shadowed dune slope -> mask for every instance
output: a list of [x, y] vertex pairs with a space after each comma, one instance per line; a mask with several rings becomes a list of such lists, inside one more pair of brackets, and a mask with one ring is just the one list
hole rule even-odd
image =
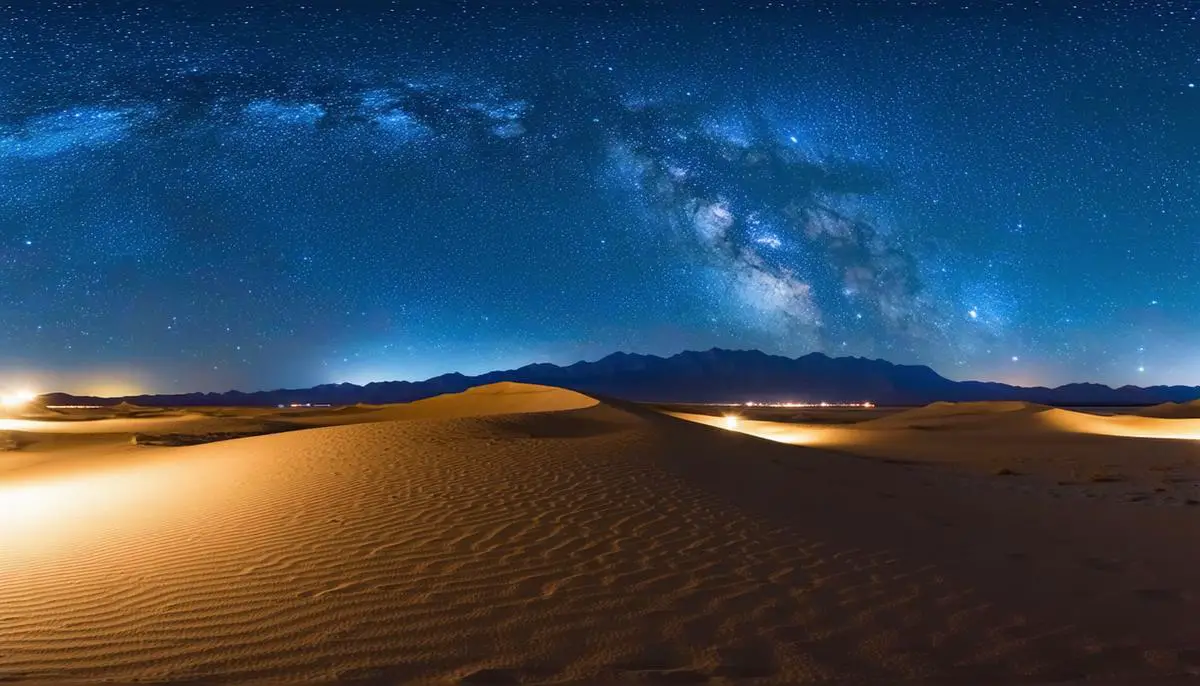
[[[893, 465], [775, 443], [563, 392], [538, 391], [541, 401], [503, 399], [505, 404], [563, 411], [384, 422], [309, 430], [182, 448], [153, 449], [80, 472], [0, 481], [0, 680], [434, 682], [816, 682], [893, 683], [937, 678], [944, 683], [1181, 675], [1199, 667], [1194, 544], [1197, 528], [1154, 512], [1125, 517], [1099, 507], [1063, 508], [1060, 503], [1012, 501], [1013, 496]], [[448, 414], [467, 412], [449, 398], [438, 401]], [[458, 399], [481, 404], [480, 391]], [[1163, 531], [1156, 541], [1138, 532]]]
[[1177, 419], [1200, 419], [1200, 400], [1196, 400], [1185, 403], [1164, 403], [1147, 408], [1138, 413], [1140, 416], [1149, 417]]

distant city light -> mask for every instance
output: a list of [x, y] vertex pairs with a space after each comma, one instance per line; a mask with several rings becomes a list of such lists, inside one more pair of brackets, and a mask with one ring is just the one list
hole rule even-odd
[[748, 401], [742, 404], [747, 407], [793, 408], [811, 408], [815, 407], [826, 408], [872, 408], [876, 406], [871, 402], [843, 403], [819, 402], [815, 403], [809, 402], [764, 402]]

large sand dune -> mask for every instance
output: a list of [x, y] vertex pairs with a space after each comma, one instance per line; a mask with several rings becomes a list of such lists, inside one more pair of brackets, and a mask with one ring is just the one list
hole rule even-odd
[[767, 441], [557, 390], [509, 385], [377, 411], [382, 420], [175, 448], [123, 446], [66, 467], [48, 461], [0, 474], [0, 679], [153, 681], [584, 682], [894, 683], [899, 682], [977, 683], [1178, 676], [1200, 672], [1198, 521], [1188, 508], [1134, 508], [1016, 494], [981, 480]]
[[1014, 401], [995, 401], [991, 402], [966, 402], [960, 403], [936, 402], [926, 406], [908, 410], [860, 423], [856, 427], [862, 429], [883, 428], [887, 429], [906, 428], [926, 430], [994, 428], [998, 426], [1006, 426], [1016, 422], [1029, 426], [1031, 419], [1036, 421], [1040, 415], [1052, 409], [1050, 407], [1033, 403]]
[[1057, 408], [1026, 402], [1004, 401], [996, 402], [937, 403], [857, 424], [858, 429], [884, 428], [889, 429], [901, 428], [925, 430], [965, 429], [1002, 432], [1043, 430], [1128, 437], [1200, 439], [1200, 411], [1190, 405], [1157, 406], [1136, 415], [1103, 415]]

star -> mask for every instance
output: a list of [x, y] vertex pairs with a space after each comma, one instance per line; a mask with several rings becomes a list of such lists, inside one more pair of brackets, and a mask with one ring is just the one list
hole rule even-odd
[[[10, 3], [4, 19], [7, 42], [32, 49], [7, 52], [0, 136], [0, 233], [0, 355], [70, 385], [81, 369], [130, 369], [151, 390], [249, 389], [342, 382], [338, 366], [364, 380], [405, 379], [539, 362], [569, 363], [619, 350], [664, 355], [722, 345], [793, 356], [820, 351], [922, 364], [980, 378], [995, 371], [1003, 350], [1029, 349], [1037, 361], [1019, 371], [1041, 382], [1093, 381], [1117, 385], [1137, 379], [1144, 354], [1116, 364], [1098, 340], [1186, 359], [1200, 330], [1200, 292], [1170, 287], [1171, 307], [1143, 294], [1195, 273], [1194, 169], [1178, 153], [1195, 148], [1194, 110], [1179, 101], [1197, 86], [1178, 54], [1196, 27], [1162, 20], [1138, 3], [1108, 3], [1105, 21], [1073, 23], [1068, 15], [1030, 29], [1014, 51], [983, 24], [1008, 22], [1006, 11], [982, 2], [977, 17], [913, 23], [898, 33], [850, 3], [779, 3], [766, 15], [719, 2], [703, 12], [727, 36], [756, 36], [756, 51], [739, 50], [678, 13], [635, 10], [638, 3], [614, 3], [604, 18], [571, 2], [543, 15], [521, 7], [466, 23], [450, 3], [396, 3], [326, 16], [310, 4], [292, 17], [286, 3], [255, 3], [231, 14], [215, 2], [185, 11], [168, 2], [149, 16], [95, 7], [96, 26], [118, 26], [120, 33], [93, 33], [70, 3]], [[1060, 132], [1075, 128], [1075, 94], [1094, 110], [1090, 135], [1066, 143]], [[982, 80], [961, 66], [983, 60], [1003, 78]], [[1016, 112], [1029, 96], [1042, 103], [1034, 126]], [[1179, 371], [1181, 384], [1200, 384], [1199, 365]], [[866, 64], [889, 78], [846, 79]], [[1082, 91], [1061, 88], [1068, 72]], [[1040, 369], [1051, 349], [1057, 366]]]

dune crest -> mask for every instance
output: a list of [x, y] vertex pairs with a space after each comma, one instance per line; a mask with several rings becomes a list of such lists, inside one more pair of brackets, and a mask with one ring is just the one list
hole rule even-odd
[[312, 423], [320, 425], [414, 419], [444, 419], [520, 413], [557, 412], [594, 407], [599, 401], [586, 395], [561, 388], [512, 382], [501, 382], [472, 388], [462, 392], [441, 395], [408, 403], [363, 408], [361, 412], [347, 412], [333, 418], [329, 412], [317, 414]]
[[1155, 418], [1180, 419], [1200, 419], [1200, 399], [1184, 403], [1176, 403], [1172, 402], [1160, 404], [1145, 409], [1137, 413], [1140, 416]]
[[1044, 405], [1020, 401], [982, 401], [978, 402], [937, 402], [921, 407], [903, 411], [887, 416], [863, 422], [855, 426], [866, 429], [877, 428], [965, 428], [986, 427], [1000, 419], [1010, 423], [1016, 417], [1030, 417], [1052, 409]]

